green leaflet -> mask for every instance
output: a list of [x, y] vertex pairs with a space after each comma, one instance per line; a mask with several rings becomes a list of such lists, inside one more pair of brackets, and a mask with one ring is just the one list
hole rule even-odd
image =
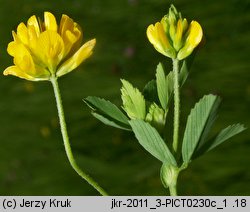
[[182, 66], [180, 72], [179, 80], [180, 86], [183, 86], [188, 76], [188, 66], [186, 60], [184, 60], [182, 64]]
[[214, 123], [217, 118], [218, 115], [217, 114], [218, 108], [221, 102], [221, 98], [219, 97], [218, 96], [213, 106], [209, 115], [209, 117], [206, 123], [203, 131], [200, 138], [198, 146], [196, 151], [197, 151], [204, 146], [205, 143], [207, 142], [209, 133]]
[[160, 101], [162, 107], [166, 112], [168, 109], [171, 97], [173, 93], [173, 73], [172, 71], [166, 76], [164, 72], [163, 66], [160, 62], [157, 67], [156, 74], [156, 81], [158, 97]]
[[210, 145], [208, 149], [205, 151], [209, 151], [211, 150], [225, 141], [229, 139], [235, 135], [238, 134], [246, 129], [244, 126], [244, 125], [238, 123], [238, 124], [231, 125], [227, 127], [220, 131], [217, 135], [213, 140], [214, 141], [210, 141], [206, 142], [211, 144]]
[[92, 114], [101, 121], [106, 124], [113, 126], [115, 126], [116, 125], [112, 125], [111, 122], [114, 123], [120, 127], [118, 128], [126, 128], [126, 129], [130, 128], [129, 126], [128, 119], [117, 106], [111, 103], [111, 102], [104, 99], [99, 98], [99, 97], [90, 96], [86, 98], [85, 97], [84, 102], [93, 110]]
[[156, 79], [157, 89], [158, 97], [160, 101], [161, 105], [164, 110], [167, 110], [168, 103], [169, 97], [168, 86], [165, 75], [162, 64], [160, 63], [159, 63], [156, 70]]
[[156, 158], [166, 164], [176, 166], [176, 162], [175, 159], [170, 151], [164, 141], [159, 134], [156, 129], [152, 127], [149, 123], [147, 123], [142, 120], [131, 120], [129, 122], [136, 137], [139, 142], [144, 148], [145, 149]]
[[[172, 95], [174, 90], [173, 85], [174, 87], [173, 77], [173, 73], [171, 70], [166, 77], [165, 75], [163, 67], [163, 66], [160, 62], [157, 67], [156, 74], [156, 80], [158, 96], [161, 104], [162, 108], [166, 110], [169, 106]], [[186, 62], [184, 60], [180, 71], [179, 78], [180, 86], [183, 86], [188, 76], [188, 70]]]
[[145, 119], [146, 113], [146, 105], [144, 97], [138, 89], [133, 87], [128, 81], [122, 79], [121, 81], [123, 85], [121, 89], [123, 105], [124, 112], [125, 110], [127, 114], [131, 119]]
[[[146, 100], [150, 102], [154, 102], [159, 105], [160, 103], [163, 108], [168, 108], [170, 103], [171, 98], [173, 93], [173, 73], [171, 70], [166, 77], [165, 75], [163, 66], [160, 62], [157, 67], [156, 74], [156, 80], [153, 79], [146, 84], [143, 90], [143, 94]], [[179, 78], [180, 86], [183, 86], [188, 76], [188, 66], [186, 60], [184, 60], [180, 71]]]
[[143, 94], [145, 99], [150, 102], [154, 102], [159, 105], [160, 103], [157, 92], [156, 80], [154, 79], [150, 81], [145, 85], [145, 86], [143, 90]]
[[170, 71], [166, 77], [166, 81], [168, 94], [168, 107], [170, 103], [170, 101], [171, 100], [174, 90], [174, 81], [173, 77], [174, 79], [173, 71]]
[[217, 96], [211, 95], [206, 95], [199, 101], [191, 111], [191, 112], [188, 117], [187, 122], [186, 128], [184, 134], [183, 142], [182, 147], [182, 155], [184, 163], [189, 163], [196, 148], [199, 142], [203, 132], [206, 127], [207, 122], [212, 113], [213, 110], [214, 112], [214, 107], [217, 107], [219, 99]]
[[246, 129], [243, 125], [238, 123], [238, 124], [231, 125], [227, 127], [222, 130], [215, 136], [210, 139], [205, 141], [203, 144], [198, 146], [200, 147], [196, 150], [194, 155], [193, 158], [197, 158], [200, 156], [216, 147], [225, 141], [229, 139], [235, 135], [238, 134]]
[[92, 112], [92, 115], [97, 119], [103, 123], [110, 126], [121, 129], [130, 131], [132, 130], [128, 127], [123, 126], [120, 124], [119, 124], [112, 120], [107, 118], [104, 116], [94, 112]]

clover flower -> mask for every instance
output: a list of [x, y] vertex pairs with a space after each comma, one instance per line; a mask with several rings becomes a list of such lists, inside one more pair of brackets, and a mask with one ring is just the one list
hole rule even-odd
[[181, 15], [172, 4], [170, 8], [168, 14], [163, 17], [159, 23], [158, 21], [155, 25], [151, 24], [147, 29], [147, 36], [149, 40], [153, 45], [156, 50], [162, 54], [173, 59], [178, 58], [176, 59], [181, 60], [187, 57], [192, 53], [194, 49], [201, 41], [203, 34], [202, 29], [199, 23], [193, 20], [189, 25], [185, 18], [183, 19]]
[[91, 55], [96, 42], [95, 38], [82, 45], [82, 31], [79, 25], [66, 15], [63, 14], [59, 26], [53, 14], [49, 12], [44, 12], [44, 23], [34, 15], [29, 18], [26, 25], [24, 23], [20, 23], [17, 28], [17, 32], [12, 31], [13, 38], [14, 40], [8, 44], [7, 51], [14, 58], [13, 61], [14, 65], [9, 67], [4, 70], [4, 75], [12, 75], [32, 81], [49, 80], [53, 77], [59, 77], [66, 74], [76, 68], [86, 59]]

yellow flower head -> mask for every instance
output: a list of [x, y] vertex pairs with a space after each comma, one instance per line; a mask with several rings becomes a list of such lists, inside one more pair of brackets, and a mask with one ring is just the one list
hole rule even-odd
[[181, 15], [172, 4], [169, 10], [169, 14], [163, 17], [161, 21], [156, 23], [155, 25], [151, 24], [147, 29], [147, 36], [149, 40], [153, 45], [157, 51], [166, 56], [175, 59], [181, 60], [187, 57], [192, 53], [194, 49], [201, 41], [203, 34], [202, 29], [199, 23], [193, 20], [189, 25], [185, 18], [183, 19]]
[[62, 15], [59, 27], [54, 16], [54, 15], [49, 12], [44, 12], [44, 23], [34, 15], [29, 18], [27, 24], [20, 23], [17, 28], [17, 32], [12, 31], [13, 41], [9, 43], [7, 50], [10, 55], [13, 56], [14, 65], [5, 69], [4, 75], [12, 75], [29, 80], [35, 81], [44, 80], [48, 80], [52, 77], [59, 77], [71, 71], [76, 68], [86, 59], [91, 55], [96, 42], [95, 38], [82, 45], [82, 31], [79, 25], [66, 15]]

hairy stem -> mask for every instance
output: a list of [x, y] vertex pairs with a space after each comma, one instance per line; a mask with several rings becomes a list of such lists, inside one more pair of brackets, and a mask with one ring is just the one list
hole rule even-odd
[[177, 154], [178, 146], [178, 141], [179, 131], [180, 107], [180, 102], [179, 85], [179, 62], [177, 59], [173, 59], [173, 63], [174, 81], [174, 123], [173, 140], [173, 149]]
[[78, 165], [77, 165], [72, 152], [71, 148], [67, 131], [67, 127], [66, 125], [63, 107], [61, 98], [60, 91], [56, 77], [52, 77], [51, 80], [51, 81], [54, 91], [58, 113], [61, 129], [62, 136], [66, 153], [68, 159], [72, 167], [77, 173], [79, 175], [85, 180], [101, 194], [101, 195], [106, 196], [107, 194], [98, 184], [98, 183], [94, 181], [91, 177], [81, 170]]

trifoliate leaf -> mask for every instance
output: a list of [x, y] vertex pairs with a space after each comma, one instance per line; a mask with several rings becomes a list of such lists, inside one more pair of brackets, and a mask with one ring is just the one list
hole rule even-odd
[[124, 110], [131, 119], [145, 119], [146, 113], [146, 105], [144, 97], [138, 89], [133, 87], [129, 82], [125, 80], [121, 80], [121, 81], [123, 85], [121, 89], [122, 96], [123, 108]]
[[166, 164], [170, 164], [171, 165], [176, 166], [176, 161], [174, 157], [168, 148], [166, 144], [159, 134], [155, 128], [154, 128], [148, 123], [142, 120], [131, 120], [129, 122], [136, 137], [139, 142], [144, 148], [145, 149], [156, 158]]

